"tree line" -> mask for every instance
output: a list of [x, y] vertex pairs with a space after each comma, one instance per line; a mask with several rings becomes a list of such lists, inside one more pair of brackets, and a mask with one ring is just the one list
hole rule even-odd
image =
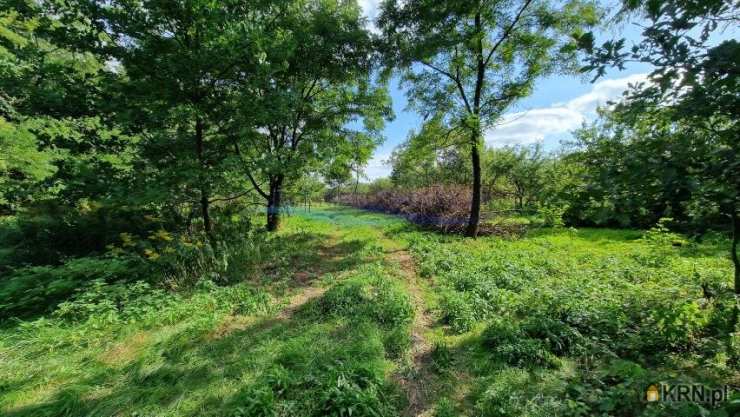
[[[154, 218], [176, 231], [204, 234], [214, 243], [227, 228], [218, 218], [229, 213], [228, 204], [240, 200], [265, 206], [267, 231], [277, 230], [286, 194], [315, 182], [342, 183], [354, 177], [356, 186], [362, 169], [380, 140], [384, 122], [393, 117], [387, 83], [392, 75], [400, 77], [411, 107], [425, 118], [424, 126], [395, 154], [392, 181], [409, 185], [442, 180], [465, 185], [471, 189], [465, 235], [477, 236], [486, 194], [505, 192], [518, 210], [545, 205], [572, 223], [647, 227], [662, 217], [672, 217], [678, 226], [698, 232], [716, 227], [733, 232], [732, 256], [740, 283], [737, 249], [740, 221], [738, 199], [738, 41], [716, 41], [713, 36], [738, 22], [738, 2], [685, 0], [639, 2], [624, 0], [615, 14], [593, 1], [383, 1], [374, 30], [355, 1], [319, 0], [264, 1], [260, 0], [178, 1], [7, 0], [0, 11], [0, 210], [6, 215], [36, 216], [31, 229], [69, 240], [68, 247], [54, 251], [100, 251], [121, 233], [148, 227], [141, 218]], [[649, 81], [631, 89], [619, 105], [603, 113], [598, 121], [577, 131], [574, 149], [554, 159], [537, 150], [486, 149], [482, 138], [518, 101], [531, 93], [537, 80], [553, 74], [591, 74], [595, 79], [632, 61], [652, 64]], [[603, 21], [636, 17], [646, 22], [639, 43], [629, 48], [624, 39], [597, 40], [594, 31]]]

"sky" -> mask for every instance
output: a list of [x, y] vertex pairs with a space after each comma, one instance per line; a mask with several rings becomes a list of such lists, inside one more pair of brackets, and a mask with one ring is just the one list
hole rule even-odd
[[[643, 64], [633, 64], [622, 71], [612, 70], [596, 82], [591, 84], [591, 76], [552, 76], [538, 80], [532, 95], [522, 100], [504, 116], [500, 124], [485, 133], [485, 141], [488, 146], [530, 145], [540, 141], [546, 150], [555, 150], [562, 140], [566, 140], [572, 137], [571, 132], [580, 127], [585, 121], [594, 120], [596, 108], [610, 100], [618, 98], [630, 83], [634, 83], [644, 80], [651, 68]], [[368, 181], [390, 175], [391, 166], [386, 162], [394, 148], [406, 139], [410, 131], [418, 129], [422, 121], [422, 117], [412, 111], [406, 110], [407, 102], [404, 91], [399, 84], [398, 79], [392, 79], [390, 86], [390, 92], [393, 102], [395, 119], [387, 123], [383, 133], [386, 138], [385, 142], [377, 148], [365, 171]], [[629, 41], [638, 39], [639, 30], [633, 24], [612, 29], [613, 33], [605, 32], [603, 36], [624, 36]], [[377, 17], [379, 0], [359, 0], [359, 4], [371, 22]]]

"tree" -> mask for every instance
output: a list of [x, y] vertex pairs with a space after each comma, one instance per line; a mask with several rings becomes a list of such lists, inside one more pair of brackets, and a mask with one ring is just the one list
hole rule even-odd
[[120, 95], [121, 120], [130, 130], [143, 136], [143, 150], [139, 168], [140, 175], [137, 179], [143, 200], [183, 200], [187, 211], [199, 211], [205, 233], [212, 237], [213, 225], [210, 206], [227, 169], [225, 162], [229, 151], [218, 131], [220, 120], [229, 116], [216, 111], [223, 98], [224, 82], [236, 76], [236, 70], [245, 70], [244, 62], [251, 62], [250, 51], [240, 48], [245, 42], [242, 38], [250, 39], [251, 18], [259, 13], [257, 2], [233, 1], [218, 3], [197, 0], [184, 2], [158, 1], [133, 2], [123, 0], [106, 2], [80, 2], [90, 8], [100, 27], [104, 27], [110, 39], [98, 47], [117, 61], [127, 78]]
[[109, 121], [105, 87], [112, 77], [101, 56], [84, 50], [84, 39], [97, 31], [85, 17], [66, 8], [63, 2], [52, 1], [43, 3], [21, 0], [10, 2], [0, 13], [0, 135], [0, 207], [9, 212], [15, 212], [37, 201], [54, 199], [55, 203], [74, 207], [80, 199], [107, 197], [121, 173], [131, 168], [128, 152], [134, 140], [115, 129]]
[[573, 0], [557, 5], [537, 0], [526, 0], [513, 4], [507, 1], [476, 1], [442, 2], [430, 0], [412, 0], [404, 2], [389, 0], [383, 4], [379, 23], [386, 41], [388, 62], [402, 70], [404, 81], [411, 87], [408, 93], [413, 105], [423, 114], [441, 118], [449, 128], [465, 132], [466, 140], [458, 145], [469, 153], [472, 167], [472, 193], [470, 213], [466, 234], [475, 237], [478, 232], [481, 198], [481, 172], [480, 152], [484, 132], [493, 127], [517, 100], [529, 94], [538, 78], [556, 72], [570, 72], [575, 70], [576, 46], [572, 35], [579, 36], [585, 28], [596, 23], [598, 16], [593, 3]]
[[617, 15], [618, 19], [639, 12], [647, 21], [640, 41], [625, 52], [625, 39], [609, 40], [596, 47], [593, 34], [587, 33], [579, 38], [579, 45], [587, 54], [588, 64], [582, 70], [595, 72], [595, 79], [604, 74], [608, 67], [624, 68], [625, 63], [632, 61], [647, 63], [655, 67], [649, 77], [650, 83], [639, 86], [628, 94], [622, 108], [636, 120], [648, 117], [647, 113], [662, 114], [674, 122], [684, 125], [685, 129], [706, 139], [712, 153], [702, 153], [704, 146], [698, 148], [696, 154], [703, 158], [694, 158], [696, 176], [704, 185], [701, 192], [727, 219], [732, 238], [731, 255], [735, 268], [735, 292], [740, 295], [740, 262], [737, 252], [740, 236], [740, 164], [738, 160], [740, 127], [737, 116], [740, 103], [738, 69], [740, 62], [740, 45], [735, 39], [715, 43], [711, 36], [726, 27], [736, 27], [740, 21], [740, 3], [735, 1], [713, 0], [674, 0], [641, 2], [626, 0]]
[[274, 6], [273, 35], [261, 38], [256, 52], [261, 58], [254, 75], [235, 86], [229, 100], [237, 115], [225, 128], [242, 163], [245, 173], [259, 195], [265, 199], [267, 207], [267, 229], [272, 231], [279, 227], [283, 193], [286, 182], [296, 181], [305, 171], [319, 171], [343, 154], [360, 161], [367, 158], [379, 139], [378, 133], [384, 118], [390, 116], [389, 98], [385, 89], [374, 85], [371, 78], [372, 60], [372, 42], [357, 5], [351, 2], [338, 2], [314, 0], [299, 0]]
[[526, 206], [532, 207], [537, 199], [539, 191], [541, 191], [545, 183], [544, 176], [544, 167], [546, 159], [541, 146], [537, 145], [531, 147], [524, 147], [512, 150], [513, 157], [513, 165], [506, 174], [514, 189], [515, 206], [520, 212], [524, 212]]
[[434, 118], [425, 122], [418, 132], [411, 132], [406, 141], [396, 148], [391, 156], [392, 171], [391, 176], [394, 184], [405, 187], [429, 187], [436, 183], [455, 184], [462, 184], [469, 183], [470, 175], [470, 167], [465, 155], [461, 155], [457, 146], [464, 139], [459, 136], [459, 132], [447, 129], [440, 118]]

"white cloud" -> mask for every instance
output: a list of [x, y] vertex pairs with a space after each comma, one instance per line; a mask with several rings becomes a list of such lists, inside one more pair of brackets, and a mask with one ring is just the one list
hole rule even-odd
[[493, 146], [521, 145], [533, 143], [544, 140], [546, 135], [567, 132], [578, 128], [586, 118], [579, 112], [564, 106], [557, 107], [539, 108], [524, 112], [514, 113], [506, 115], [501, 123], [486, 133], [486, 143]]
[[499, 124], [485, 133], [485, 142], [491, 146], [500, 146], [524, 144], [529, 144], [544, 140], [546, 136], [551, 135], [565, 134], [581, 126], [583, 122], [593, 117], [598, 106], [604, 105], [609, 101], [619, 98], [629, 85], [647, 80], [647, 74], [635, 74], [624, 78], [605, 80], [595, 83], [589, 92], [574, 98], [565, 103], [556, 103], [549, 107], [532, 109], [527, 111], [506, 114]]
[[390, 157], [390, 153], [376, 153], [370, 160], [364, 170], [365, 175], [367, 176], [367, 180], [371, 181], [380, 178], [389, 176], [391, 171], [391, 165], [387, 161]]
[[590, 92], [569, 101], [566, 105], [569, 108], [584, 113], [591, 113], [595, 111], [598, 106], [606, 104], [609, 100], [613, 100], [619, 98], [629, 85], [641, 82], [647, 80], [647, 74], [635, 74], [627, 77], [616, 79], [604, 80], [594, 84]]

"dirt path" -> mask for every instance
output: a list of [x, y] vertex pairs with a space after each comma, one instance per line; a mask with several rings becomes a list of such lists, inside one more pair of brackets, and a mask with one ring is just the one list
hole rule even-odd
[[317, 287], [307, 287], [302, 291], [294, 295], [290, 300], [287, 306], [278, 314], [277, 318], [281, 320], [291, 319], [295, 312], [310, 301], [321, 296], [326, 292], [327, 288]]
[[408, 405], [403, 415], [410, 417], [432, 416], [433, 411], [431, 407], [433, 398], [432, 385], [434, 375], [431, 369], [431, 354], [432, 346], [425, 335], [431, 327], [433, 322], [424, 302], [422, 290], [418, 283], [418, 276], [414, 262], [410, 254], [405, 250], [398, 250], [388, 253], [388, 259], [400, 266], [399, 271], [405, 280], [415, 311], [415, 315], [411, 333], [412, 339], [410, 367], [396, 377], [407, 395]]
[[[433, 320], [426, 306], [413, 258], [407, 250], [399, 248], [398, 243], [378, 229], [377, 239], [389, 244], [384, 256], [403, 280], [411, 299], [415, 312], [411, 333], [410, 361], [399, 369], [394, 377], [407, 395], [408, 404], [402, 415], [406, 417], [431, 417], [433, 413], [432, 405], [435, 401], [435, 388], [436, 375], [432, 370], [431, 353], [433, 347], [427, 337], [433, 324]], [[307, 285], [291, 297], [287, 305], [277, 316], [277, 320], [289, 320], [306, 304], [324, 294], [328, 288], [306, 282]], [[321, 258], [325, 260], [335, 260], [345, 254], [338, 253], [335, 248], [339, 235], [330, 235], [329, 242], [320, 249]], [[304, 271], [297, 274], [298, 281], [302, 282], [310, 275], [321, 275], [316, 273], [310, 274]]]
[[[328, 289], [324, 287], [308, 286], [292, 296], [286, 307], [278, 314], [277, 318], [281, 320], [291, 319], [295, 312], [299, 310], [304, 305], [314, 299], [322, 296]], [[318, 250], [322, 260], [329, 261], [334, 261], [342, 256], [336, 249], [336, 247], [339, 237], [334, 234], [330, 234], [325, 244], [321, 246]], [[311, 273], [307, 271], [298, 271], [294, 278], [299, 282], [306, 282], [312, 276], [320, 276], [324, 274], [320, 269]]]

